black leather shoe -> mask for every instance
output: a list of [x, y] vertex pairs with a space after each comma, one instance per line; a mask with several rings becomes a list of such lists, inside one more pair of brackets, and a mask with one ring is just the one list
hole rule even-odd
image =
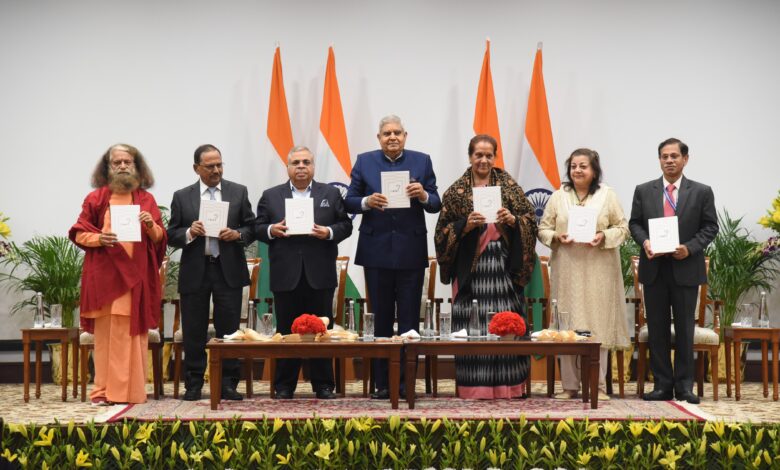
[[221, 393], [221, 398], [225, 400], [239, 401], [243, 400], [243, 396], [234, 389], [230, 388], [224, 388]]
[[187, 389], [182, 399], [185, 401], [196, 401], [201, 399], [201, 389]]
[[673, 393], [670, 391], [659, 390], [655, 390], [652, 392], [644, 394], [644, 401], [668, 401], [673, 399]]
[[696, 395], [690, 391], [686, 391], [682, 392], [676, 392], [676, 399], [679, 401], [685, 401], [691, 404], [700, 404], [700, 398]]
[[338, 397], [332, 390], [325, 388], [327, 389], [322, 389], [317, 391], [315, 396], [319, 399], [335, 399]]
[[387, 389], [380, 389], [370, 395], [370, 398], [373, 399], [381, 400], [385, 400], [390, 398], [389, 390]]
[[288, 400], [293, 398], [293, 392], [292, 392], [288, 390], [279, 390], [275, 392], [275, 396], [274, 397], [275, 399]]

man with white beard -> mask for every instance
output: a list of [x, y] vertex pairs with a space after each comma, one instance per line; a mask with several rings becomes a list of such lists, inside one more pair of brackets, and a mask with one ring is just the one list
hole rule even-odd
[[[109, 148], [100, 159], [92, 176], [92, 187], [97, 188], [85, 197], [79, 218], [69, 232], [69, 238], [85, 252], [81, 288], [80, 315], [81, 327], [95, 335], [94, 355], [95, 371], [94, 385], [90, 394], [91, 402], [95, 405], [118, 403], [142, 403], [146, 401], [146, 384], [148, 329], [157, 327], [157, 311], [160, 307], [161, 293], [158, 272], [165, 254], [167, 236], [155, 198], [145, 190], [154, 184], [154, 179], [141, 153], [131, 145], [117, 144]], [[111, 207], [130, 204], [140, 205], [141, 242], [120, 242], [111, 227]]]

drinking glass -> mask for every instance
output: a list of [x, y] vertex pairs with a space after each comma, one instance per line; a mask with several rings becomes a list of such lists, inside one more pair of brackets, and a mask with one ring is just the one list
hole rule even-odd
[[493, 334], [489, 332], [489, 326], [493, 319], [493, 318], [496, 314], [496, 312], [487, 312], [486, 317], [486, 325], [485, 332], [487, 336], [487, 338], [492, 340], [497, 339], [498, 339], [498, 336]]
[[62, 304], [54, 304], [50, 306], [50, 326], [53, 328], [62, 328]]
[[451, 314], [448, 312], [441, 312], [439, 317], [440, 323], [440, 337], [442, 340], [446, 340], [450, 339], [451, 333]]
[[568, 331], [570, 328], [569, 316], [569, 312], [565, 311], [561, 311], [560, 310], [558, 319], [559, 325], [559, 331]]
[[742, 327], [749, 328], [753, 326], [753, 317], [755, 313], [756, 308], [755, 304], [750, 303], [746, 303], [739, 306], [739, 321]]
[[363, 317], [363, 341], [374, 341], [374, 313], [366, 312]]
[[261, 329], [260, 334], [267, 336], [273, 336], [275, 333], [274, 319], [272, 313], [264, 313], [261, 318], [261, 326], [260, 324]]

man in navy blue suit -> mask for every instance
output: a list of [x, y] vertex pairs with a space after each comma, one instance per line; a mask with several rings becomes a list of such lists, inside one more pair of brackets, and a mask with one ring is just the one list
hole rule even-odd
[[[428, 265], [427, 232], [424, 212], [437, 213], [442, 208], [430, 155], [404, 149], [407, 134], [399, 117], [391, 115], [380, 120], [378, 138], [381, 149], [358, 155], [351, 174], [351, 183], [344, 203], [348, 212], [362, 215], [355, 263], [364, 267], [367, 292], [375, 315], [375, 336], [388, 337], [393, 335], [393, 324], [397, 316], [399, 334], [418, 327], [424, 270]], [[410, 208], [388, 209], [388, 198], [381, 191], [381, 173], [392, 171], [409, 171], [409, 184], [406, 188], [406, 194], [410, 199]], [[389, 399], [388, 380], [388, 365], [386, 360], [376, 360], [374, 369], [377, 391], [370, 396], [375, 399]], [[403, 379], [400, 391], [403, 397]]]

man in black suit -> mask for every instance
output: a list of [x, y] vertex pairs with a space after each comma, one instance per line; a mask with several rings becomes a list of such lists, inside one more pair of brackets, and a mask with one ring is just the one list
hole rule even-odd
[[[270, 288], [273, 293], [276, 307], [277, 331], [283, 334], [290, 334], [293, 320], [305, 312], [333, 319], [333, 297], [337, 282], [335, 262], [338, 254], [338, 243], [350, 236], [352, 231], [352, 223], [345, 210], [340, 191], [333, 186], [313, 181], [315, 167], [314, 156], [308, 148], [296, 145], [288, 155], [288, 168], [289, 181], [264, 191], [257, 207], [256, 235], [259, 240], [269, 245], [270, 271]], [[309, 235], [288, 235], [285, 217], [285, 199], [312, 198], [314, 210], [314, 224]], [[310, 364], [312, 389], [320, 399], [335, 399], [332, 359], [311, 359]], [[292, 399], [295, 390], [301, 363], [300, 359], [279, 359], [274, 380], [277, 399]]]
[[[637, 186], [634, 195], [629, 227], [634, 240], [644, 248], [640, 251], [639, 280], [643, 285], [650, 353], [650, 366], [655, 378], [654, 391], [645, 395], [645, 400], [670, 400], [674, 397], [695, 404], [699, 403], [699, 397], [692, 392], [694, 371], [693, 342], [698, 286], [707, 282], [704, 250], [719, 232], [713, 192], [710, 187], [683, 177], [683, 170], [689, 158], [687, 145], [674, 137], [659, 144], [658, 153], [663, 177]], [[648, 219], [678, 216], [679, 246], [671, 253], [654, 253], [649, 237]], [[673, 321], [675, 330], [675, 350], [674, 369], [671, 362], [671, 325]]]
[[[205, 144], [195, 149], [193, 170], [200, 176], [199, 182], [175, 192], [171, 206], [171, 217], [167, 231], [170, 245], [182, 249], [178, 289], [181, 297], [182, 323], [186, 372], [184, 401], [200, 400], [206, 363], [206, 346], [210, 306], [213, 302], [213, 321], [217, 337], [232, 333], [239, 329], [243, 288], [250, 282], [243, 248], [254, 240], [254, 218], [246, 187], [223, 179], [223, 165], [220, 151], [212, 145]], [[229, 202], [227, 226], [220, 231], [218, 237], [207, 237], [203, 223], [199, 218], [201, 200], [213, 200]], [[222, 399], [239, 400], [243, 398], [235, 389], [240, 377], [238, 360], [230, 359], [223, 362]]]

